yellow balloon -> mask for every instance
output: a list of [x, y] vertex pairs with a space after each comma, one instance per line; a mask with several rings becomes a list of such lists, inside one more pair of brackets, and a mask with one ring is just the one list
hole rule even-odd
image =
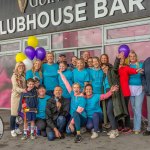
[[18, 54], [17, 52], [16, 58], [16, 62], [23, 62], [23, 60], [25, 60], [27, 58], [24, 53], [20, 52]]
[[28, 40], [27, 42], [28, 46], [33, 46], [31, 47], [36, 48], [38, 45], [38, 39], [34, 36], [30, 36], [29, 35]]

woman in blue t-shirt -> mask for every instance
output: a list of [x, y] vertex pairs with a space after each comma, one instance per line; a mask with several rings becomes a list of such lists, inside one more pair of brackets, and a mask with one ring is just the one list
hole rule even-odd
[[46, 113], [45, 109], [46, 111], [46, 106], [47, 102], [51, 97], [47, 95], [46, 94], [46, 90], [44, 85], [40, 85], [38, 88], [38, 106], [37, 111], [38, 109], [36, 116], [36, 125], [38, 130], [38, 134], [39, 134], [45, 137], [46, 135]]
[[[59, 64], [59, 68], [64, 76], [65, 76], [71, 86], [72, 86], [73, 82], [72, 80], [74, 79], [72, 79], [73, 77], [72, 70], [71, 72], [68, 68], [67, 70], [67, 62], [60, 62]], [[63, 81], [62, 80], [60, 75], [58, 75], [59, 86], [61, 87], [63, 91], [62, 96], [67, 99], [70, 100], [71, 98], [69, 93], [68, 90], [67, 90], [65, 85]]]
[[52, 52], [48, 52], [46, 56], [47, 63], [43, 64], [42, 66], [43, 82], [45, 86], [47, 91], [46, 94], [50, 96], [53, 96], [53, 92], [55, 87], [59, 85], [58, 80], [58, 68], [59, 68], [58, 64], [54, 63], [54, 54]]
[[66, 130], [67, 134], [70, 134], [75, 132], [75, 130], [77, 134], [75, 138], [75, 143], [78, 143], [82, 141], [82, 138], [80, 132], [80, 128], [86, 125], [87, 117], [85, 110], [86, 103], [86, 99], [85, 99], [83, 94], [79, 91], [81, 90], [79, 83], [74, 83], [72, 87], [71, 89], [71, 87], [65, 76], [63, 75], [61, 71], [59, 71], [60, 76], [66, 87], [71, 97], [70, 113], [71, 117], [71, 118], [67, 126]]
[[96, 94], [101, 94], [102, 92], [102, 86], [103, 76], [103, 72], [101, 68], [100, 67], [100, 61], [98, 57], [93, 57], [93, 68], [90, 68], [90, 72], [89, 70], [90, 76], [90, 81], [92, 85], [93, 89], [93, 93]]
[[[133, 129], [135, 134], [139, 134], [141, 130], [141, 126], [142, 110], [142, 106], [144, 98], [144, 93], [142, 85], [142, 78], [140, 73], [134, 75], [130, 75], [129, 81], [131, 96], [130, 98], [131, 102], [134, 115], [134, 120], [133, 125], [134, 123], [134, 127]], [[131, 51], [129, 55], [130, 67], [132, 68], [139, 69], [143, 67], [143, 63], [139, 62], [138, 62], [137, 58], [137, 54], [133, 51]]]
[[26, 76], [25, 77], [27, 81], [30, 77], [31, 78], [35, 79], [35, 78], [39, 79], [41, 85], [42, 83], [42, 78], [41, 65], [41, 63], [42, 65], [41, 60], [38, 59], [34, 61], [32, 70], [29, 70], [26, 72]]
[[114, 92], [118, 90], [118, 86], [112, 86], [109, 91], [105, 94], [94, 94], [93, 92], [93, 88], [91, 84], [87, 84], [85, 87], [85, 91], [86, 105], [85, 109], [87, 114], [87, 123], [86, 125], [87, 129], [94, 129], [94, 132], [93, 130], [91, 138], [94, 139], [98, 137], [99, 128], [99, 124], [102, 123], [103, 117], [102, 118], [103, 114], [102, 116], [102, 110], [100, 106], [100, 100], [104, 100], [111, 96], [113, 93]]
[[89, 74], [87, 70], [86, 68], [85, 70], [85, 63], [83, 59], [78, 59], [77, 61], [77, 65], [75, 66], [78, 67], [73, 70], [73, 82], [75, 83], [79, 83], [79, 84], [81, 87], [81, 92], [83, 89], [85, 84], [86, 85], [89, 81]]

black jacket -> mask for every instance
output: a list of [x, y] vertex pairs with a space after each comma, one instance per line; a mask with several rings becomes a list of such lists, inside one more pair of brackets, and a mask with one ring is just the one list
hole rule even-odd
[[56, 101], [54, 97], [51, 98], [51, 99], [47, 101], [46, 110], [46, 118], [47, 126], [51, 128], [52, 129], [54, 129], [56, 126], [56, 121], [59, 116], [63, 116], [65, 117], [69, 114], [69, 110], [70, 104], [69, 100], [65, 99], [66, 98], [61, 97], [61, 99], [57, 100], [61, 103], [61, 107], [60, 110], [58, 110], [56, 105]]
[[142, 81], [144, 88], [145, 94], [148, 96], [150, 96], [150, 57], [149, 57], [144, 61], [143, 66], [144, 72], [142, 76]]

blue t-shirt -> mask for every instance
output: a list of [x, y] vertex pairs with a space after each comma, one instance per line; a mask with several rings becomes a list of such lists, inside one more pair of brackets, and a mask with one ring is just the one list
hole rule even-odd
[[86, 98], [86, 108], [85, 108], [87, 115], [87, 117], [92, 118], [94, 113], [99, 112], [97, 113], [102, 113], [102, 110], [100, 106], [100, 94], [93, 94], [91, 98]]
[[[67, 89], [66, 88], [66, 87], [63, 81], [62, 80], [60, 75], [58, 75], [59, 86], [61, 87], [63, 91], [62, 96], [65, 98], [69, 98], [70, 100], [70, 95]], [[73, 76], [72, 71], [68, 70], [66, 70], [61, 73], [65, 76], [68, 81], [70, 85], [71, 87], [73, 83], [72, 79], [73, 81]]]
[[96, 69], [92, 68], [90, 70], [90, 81], [92, 85], [93, 89], [93, 93], [96, 94], [101, 94], [102, 92], [102, 85], [103, 77], [103, 73], [102, 69], [94, 70]]
[[73, 82], [75, 83], [79, 83], [81, 87], [81, 91], [82, 89], [83, 91], [84, 85], [85, 82], [89, 82], [89, 74], [87, 70], [87, 69], [80, 70], [76, 69], [74, 69], [73, 72]]
[[73, 114], [77, 109], [79, 105], [80, 107], [84, 108], [83, 113], [82, 111], [81, 115], [86, 118], [87, 116], [85, 111], [86, 103], [86, 98], [85, 100], [84, 96], [74, 96], [74, 92], [72, 90], [70, 94], [71, 96], [71, 102], [70, 106], [71, 104], [70, 109], [70, 115], [73, 116]]
[[26, 73], [26, 77], [25, 77], [27, 81], [29, 78], [34, 78], [32, 79], [37, 78], [40, 80], [40, 84], [42, 84], [42, 77], [41, 77], [39, 72], [35, 71], [37, 72], [33, 72], [32, 70], [28, 70]]
[[58, 64], [52, 64], [52, 65], [45, 63], [47, 64], [43, 64], [42, 67], [43, 81], [44, 84], [46, 88], [46, 90], [54, 90], [55, 87], [59, 85], [58, 82], [58, 68], [59, 68]]
[[45, 96], [44, 98], [38, 98], [38, 113], [36, 114], [36, 118], [43, 119], [47, 118], [46, 117], [46, 111], [45, 113], [47, 101], [50, 99], [50, 96], [46, 95]]
[[[141, 74], [139, 72], [138, 74], [132, 75], [130, 75], [129, 81], [129, 85], [132, 85], [141, 86], [142, 84]], [[141, 68], [142, 70], [143, 65], [144, 64], [140, 62], [137, 64], [130, 64], [131, 69], [132, 68], [139, 69]]]

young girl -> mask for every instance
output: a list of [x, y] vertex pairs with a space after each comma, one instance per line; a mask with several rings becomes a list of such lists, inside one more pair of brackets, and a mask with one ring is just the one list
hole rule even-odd
[[[67, 68], [67, 62], [63, 62], [59, 63], [59, 68], [62, 73], [66, 78], [71, 86], [72, 86], [73, 82], [72, 79], [73, 75], [71, 71], [68, 69]], [[67, 90], [65, 84], [64, 86], [64, 82], [62, 80], [60, 75], [58, 75], [59, 85], [62, 89], [62, 92], [63, 90], [62, 96], [67, 99], [70, 100], [71, 96], [70, 98], [70, 95]]]
[[98, 57], [93, 57], [93, 68], [90, 68], [89, 75], [90, 73], [90, 81], [92, 85], [93, 89], [93, 93], [96, 94], [101, 94], [102, 92], [102, 87], [103, 73], [102, 69], [100, 67], [100, 62]]
[[38, 107], [37, 107], [38, 109], [38, 113], [36, 115], [36, 124], [38, 131], [39, 134], [45, 137], [46, 135], [46, 111], [45, 113], [46, 109], [46, 106], [47, 102], [50, 98], [50, 96], [46, 95], [46, 89], [44, 85], [40, 85], [38, 88]]
[[85, 84], [86, 85], [89, 81], [89, 75], [87, 69], [85, 69], [85, 64], [83, 59], [78, 59], [77, 62], [77, 68], [73, 70], [73, 79], [74, 83], [79, 83], [79, 84], [81, 87], [81, 92], [83, 89]]
[[16, 118], [18, 115], [17, 109], [18, 111], [20, 97], [22, 92], [26, 93], [26, 89], [25, 74], [25, 66], [24, 64], [20, 62], [21, 63], [17, 63], [15, 67], [14, 72], [11, 79], [12, 83], [12, 87], [11, 100], [11, 113], [10, 122], [11, 136], [16, 138], [17, 134], [22, 134], [22, 133], [18, 127], [16, 129]]
[[[133, 130], [135, 134], [139, 134], [141, 130], [141, 126], [142, 110], [142, 106], [144, 98], [144, 93], [142, 85], [142, 81], [141, 74], [139, 73], [135, 75], [130, 75], [129, 81], [131, 96], [130, 98], [131, 102], [134, 115], [134, 126]], [[136, 53], [133, 51], [131, 51], [129, 55], [129, 57], [130, 67], [136, 69], [142, 69], [143, 65], [143, 63], [139, 62], [138, 62]]]
[[80, 90], [80, 85], [78, 83], [74, 83], [72, 87], [72, 89], [69, 83], [66, 79], [64, 75], [59, 71], [60, 76], [65, 85], [67, 89], [70, 94], [71, 98], [71, 103], [70, 110], [71, 120], [69, 122], [67, 126], [66, 131], [68, 134], [73, 133], [75, 132], [75, 128], [77, 134], [74, 141], [76, 142], [74, 143], [78, 143], [82, 141], [81, 132], [80, 134], [80, 129], [81, 127], [86, 125], [87, 118], [85, 110], [86, 102], [86, 101], [83, 94], [80, 92], [81, 88]]
[[[129, 76], [133, 74], [138, 74], [136, 73], [141, 72], [141, 69], [137, 69], [131, 68], [125, 64], [125, 59], [123, 56], [120, 60], [119, 72], [120, 82], [122, 93], [123, 94], [126, 106], [128, 108], [129, 101], [131, 93], [130, 94], [129, 83]], [[128, 115], [125, 118], [125, 125], [124, 129], [121, 130], [125, 133], [129, 133], [133, 131], [131, 129], [130, 126], [130, 115]], [[128, 113], [129, 114], [129, 110]]]
[[42, 84], [42, 78], [41, 65], [41, 60], [38, 60], [38, 59], [34, 61], [32, 70], [28, 70], [26, 73], [26, 80], [30, 79], [28, 78], [34, 78], [32, 79], [38, 78], [40, 80], [40, 84]]
[[27, 93], [22, 93], [20, 100], [19, 109], [18, 107], [18, 112], [22, 112], [21, 111], [23, 108], [24, 116], [24, 131], [23, 135], [21, 139], [24, 140], [28, 139], [27, 138], [27, 131], [29, 121], [31, 124], [31, 136], [30, 134], [31, 139], [35, 139], [34, 131], [35, 129], [35, 122], [38, 103], [37, 102], [37, 95], [34, 84], [34, 80], [31, 78], [27, 80]]
[[[103, 118], [102, 115], [102, 111], [100, 105], [99, 107], [99, 102], [100, 100], [104, 100], [111, 96], [113, 93], [114, 92], [118, 90], [118, 86], [112, 86], [109, 91], [105, 94], [99, 95], [101, 94], [95, 94], [93, 93], [93, 89], [91, 84], [87, 84], [85, 87], [85, 91], [86, 105], [85, 109], [87, 114], [87, 123], [86, 125], [87, 129], [93, 129], [94, 127], [94, 130], [92, 134], [91, 138], [94, 139], [98, 137], [99, 127], [100, 123], [101, 123]], [[110, 137], [111, 138], [113, 138], [111, 134]], [[116, 134], [116, 136], [118, 136], [117, 133]], [[113, 131], [115, 132], [117, 131]]]

